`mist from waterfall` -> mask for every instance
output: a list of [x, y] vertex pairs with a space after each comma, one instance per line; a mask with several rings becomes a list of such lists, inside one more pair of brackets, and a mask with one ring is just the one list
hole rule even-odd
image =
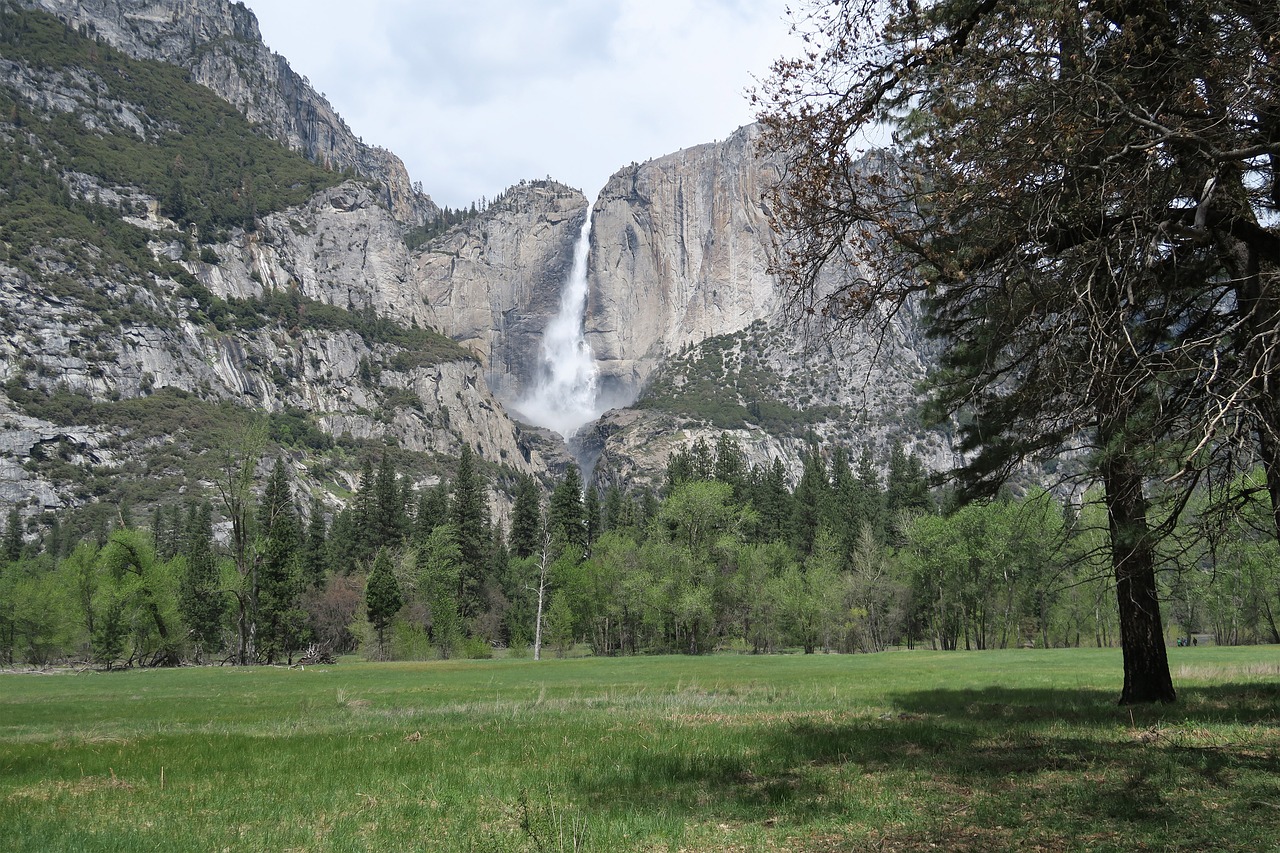
[[588, 288], [587, 273], [592, 211], [589, 207], [575, 246], [571, 271], [562, 288], [558, 313], [545, 328], [540, 349], [541, 360], [533, 389], [514, 407], [530, 422], [556, 431], [567, 439], [572, 438], [582, 426], [598, 418], [600, 413], [597, 391], [598, 372], [593, 353], [584, 336], [584, 318]]

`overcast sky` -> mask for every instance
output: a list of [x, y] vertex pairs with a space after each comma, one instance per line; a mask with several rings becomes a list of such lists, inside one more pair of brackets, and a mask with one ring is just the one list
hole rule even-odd
[[411, 175], [438, 204], [459, 207], [495, 194], [520, 180], [550, 176], [594, 196], [617, 168], [721, 138], [754, 119], [745, 91], [766, 74], [773, 58], [799, 52], [786, 20], [785, 0], [361, 0], [246, 0], [259, 19], [264, 41], [328, 98], [355, 133], [367, 143], [388, 148], [404, 160]]

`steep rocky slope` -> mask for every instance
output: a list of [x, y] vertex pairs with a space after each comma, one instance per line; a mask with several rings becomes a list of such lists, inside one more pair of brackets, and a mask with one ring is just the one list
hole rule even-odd
[[[52, 506], [131, 494], [145, 501], [163, 482], [178, 489], [202, 474], [193, 463], [215, 438], [184, 434], [166, 413], [181, 412], [195, 422], [241, 422], [244, 412], [267, 412], [277, 441], [294, 453], [299, 477], [336, 500], [350, 483], [356, 452], [389, 442], [419, 459], [408, 467], [428, 479], [466, 442], [495, 467], [540, 473], [567, 460], [557, 438], [508, 419], [502, 403], [520, 398], [537, 376], [542, 331], [556, 308], [588, 202], [580, 192], [548, 180], [513, 186], [477, 216], [410, 250], [405, 227], [431, 221], [438, 213], [391, 154], [363, 146], [308, 84], [262, 44], [251, 11], [219, 0], [27, 0], [25, 6], [54, 11], [63, 23], [13, 36], [0, 53], [0, 138], [10, 155], [0, 195], [1, 380], [0, 501]], [[912, 411], [931, 355], [908, 319], [882, 340], [830, 340], [785, 316], [782, 294], [767, 268], [774, 241], [763, 199], [778, 170], [747, 126], [728, 138], [619, 170], [602, 190], [594, 206], [585, 332], [599, 362], [603, 393], [638, 405], [608, 414], [580, 438], [579, 459], [599, 459], [602, 482], [655, 483], [671, 451], [698, 436], [737, 435], [753, 464], [781, 457], [794, 472], [810, 439], [878, 449], [900, 440], [938, 468], [951, 462], [947, 433], [920, 429]], [[262, 149], [251, 122], [321, 168]], [[179, 64], [227, 104], [155, 60]], [[187, 460], [157, 449], [182, 445]]]
[[608, 182], [595, 206], [587, 337], [599, 359], [603, 382], [639, 396], [635, 408], [608, 413], [584, 439], [587, 457], [599, 455], [601, 482], [653, 483], [671, 452], [698, 438], [729, 431], [741, 442], [750, 464], [766, 464], [780, 457], [795, 476], [810, 440], [887, 454], [888, 444], [899, 441], [936, 470], [954, 462], [948, 430], [923, 430], [918, 419], [919, 391], [934, 355], [909, 311], [882, 336], [825, 328], [813, 318], [788, 316], [785, 295], [768, 268], [776, 240], [768, 221], [767, 191], [779, 174], [775, 158], [758, 148], [759, 128], [747, 125], [719, 143], [698, 146], [618, 171]]
[[379, 182], [383, 200], [399, 222], [415, 225], [438, 218], [439, 210], [429, 197], [413, 186], [401, 160], [387, 150], [361, 142], [323, 96], [283, 58], [263, 44], [256, 17], [243, 3], [224, 0], [22, 0], [24, 5], [54, 14], [71, 28], [91, 37], [98, 37], [133, 57], [172, 63], [190, 70], [193, 81], [206, 86], [242, 111], [249, 122], [266, 127], [274, 138], [326, 168], [351, 171]]

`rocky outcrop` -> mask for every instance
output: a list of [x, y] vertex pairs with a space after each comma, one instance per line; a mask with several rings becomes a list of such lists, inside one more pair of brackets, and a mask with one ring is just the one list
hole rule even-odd
[[548, 318], [556, 314], [561, 289], [572, 263], [573, 247], [586, 214], [587, 201], [580, 192], [547, 180], [513, 186], [487, 211], [414, 253], [414, 272], [430, 310], [432, 325], [476, 352], [485, 365], [490, 386], [505, 399], [515, 399], [535, 379], [540, 342]]
[[772, 237], [762, 200], [764, 190], [773, 179], [773, 168], [757, 149], [758, 129], [749, 125], [722, 142], [698, 146], [617, 172], [602, 190], [593, 214], [591, 281], [586, 336], [599, 361], [606, 382], [638, 390], [666, 355], [711, 336], [735, 332], [757, 320], [772, 317], [779, 307], [779, 293], [767, 270]]
[[351, 181], [319, 193], [302, 206], [263, 217], [255, 233], [235, 232], [230, 241], [216, 246], [217, 263], [191, 263], [187, 266], [215, 293], [222, 296], [257, 296], [267, 289], [286, 290], [294, 286], [308, 298], [351, 310], [369, 309], [407, 324], [430, 325], [431, 313], [420, 292], [411, 260], [397, 223], [363, 182]]
[[351, 171], [379, 182], [383, 202], [402, 224], [417, 225], [438, 219], [439, 208], [412, 184], [402, 161], [388, 150], [367, 145], [352, 132], [325, 97], [314, 90], [306, 78], [296, 73], [285, 59], [264, 46], [255, 15], [242, 3], [222, 0], [25, 0], [25, 5], [52, 13], [70, 26], [100, 38], [133, 57], [174, 63], [189, 69], [195, 82], [201, 83], [241, 110], [251, 122], [261, 125], [276, 139], [328, 168]]

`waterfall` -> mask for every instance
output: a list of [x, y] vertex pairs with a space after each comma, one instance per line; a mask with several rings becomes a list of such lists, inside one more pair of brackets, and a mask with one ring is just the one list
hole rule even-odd
[[588, 287], [587, 271], [592, 211], [589, 207], [575, 246], [571, 271], [562, 288], [558, 313], [545, 328], [540, 350], [541, 361], [533, 389], [515, 407], [533, 424], [552, 429], [568, 439], [573, 437], [581, 427], [599, 416], [597, 393], [598, 372], [593, 353], [585, 338], [583, 329]]

